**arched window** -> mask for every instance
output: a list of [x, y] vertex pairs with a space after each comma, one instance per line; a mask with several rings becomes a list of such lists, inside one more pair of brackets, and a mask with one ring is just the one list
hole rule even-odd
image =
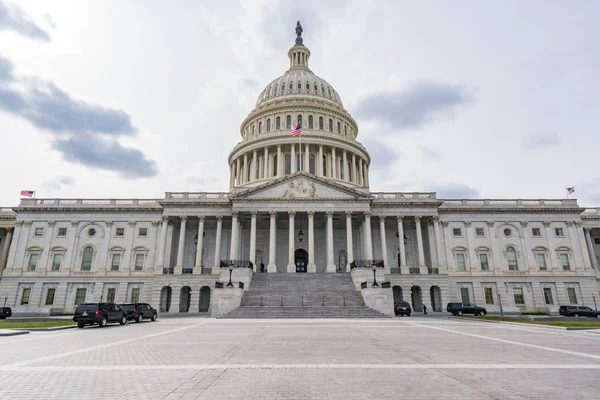
[[88, 246], [84, 249], [83, 254], [81, 266], [81, 271], [90, 271], [93, 257], [93, 248], [90, 246]]
[[255, 125], [253, 125], [252, 128], [252, 135], [255, 135]]
[[298, 171], [302, 171], [302, 155], [299, 151], [297, 154], [296, 152], [296, 170]]
[[278, 174], [278, 162], [277, 155], [274, 155], [273, 160], [273, 176], [275, 176], [275, 178]]
[[291, 117], [289, 114], [286, 118], [286, 127], [287, 129], [291, 129]]
[[298, 90], [301, 90], [302, 88], [302, 86], [301, 81], [298, 81], [297, 86]]
[[297, 124], [300, 126], [302, 126], [302, 115], [298, 115], [297, 118]]
[[262, 121], [260, 121], [258, 127], [258, 132], [259, 134], [262, 133]]
[[289, 82], [289, 86], [287, 87], [289, 87], [289, 91], [293, 91], [293, 83], [291, 82]]
[[273, 87], [273, 93], [276, 94], [277, 92], [277, 87], [275, 84]]
[[281, 90], [282, 94], [285, 90], [285, 83], [282, 83]]
[[315, 92], [319, 91], [318, 90], [318, 87], [316, 81], [314, 84], [314, 88], [313, 86]]
[[323, 154], [322, 167], [323, 176], [327, 176], [328, 175], [327, 170], [327, 156]]
[[267, 119], [266, 130], [268, 133], [271, 129], [271, 120], [269, 119]]
[[319, 129], [323, 130], [324, 128], [324, 124], [323, 117], [319, 117]]
[[341, 126], [340, 122], [337, 122], [337, 133], [341, 133]]
[[255, 175], [254, 175], [256, 179], [259, 179], [260, 177], [260, 173], [261, 169], [260, 167], [262, 163], [261, 162], [261, 158], [257, 158], [256, 167]]
[[344, 135], [347, 135], [347, 127], [348, 126], [344, 125]]
[[321, 85], [322, 92], [323, 96], [325, 93], [325, 89], [323, 85]]
[[507, 263], [510, 271], [517, 271], [518, 269], [518, 264], [517, 255], [515, 249], [511, 246], [510, 246], [506, 249], [506, 253]]
[[285, 155], [285, 174], [287, 175], [291, 174], [291, 156], [289, 153]]
[[329, 119], [329, 131], [333, 132], [331, 131], [333, 131], [333, 120], [331, 119]]
[[310, 154], [309, 159], [309, 173], [311, 174], [315, 174], [315, 156], [314, 154]]
[[309, 91], [310, 89], [310, 84], [307, 80], [306, 82], [306, 90]]
[[276, 119], [276, 125], [275, 129], [278, 130], [281, 128], [281, 118], [278, 116]]
[[313, 116], [311, 115], [309, 115], [309, 124], [308, 128], [311, 129], [313, 129]]
[[252, 166], [252, 161], [249, 161], [248, 163], [248, 167], [247, 176], [245, 176], [245, 182], [249, 182], [250, 181], [254, 179], [251, 179], [252, 175], [252, 170], [253, 164]]
[[348, 166], [348, 181], [352, 182], [353, 179], [352, 178], [353, 173], [352, 166], [350, 161], [349, 160], [347, 164]]
[[339, 171], [340, 179], [343, 180], [345, 179], [344, 172], [344, 167], [343, 160], [340, 156]]

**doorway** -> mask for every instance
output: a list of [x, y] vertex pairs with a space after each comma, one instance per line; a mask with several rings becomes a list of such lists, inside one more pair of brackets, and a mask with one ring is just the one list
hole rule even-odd
[[430, 289], [430, 294], [431, 304], [433, 311], [441, 312], [442, 310], [442, 306], [441, 289], [437, 286], [432, 286]]
[[295, 251], [295, 258], [296, 272], [299, 273], [307, 273], [308, 253], [303, 249], [299, 249]]
[[210, 307], [210, 301], [211, 291], [209, 287], [205, 286], [201, 288], [200, 292], [199, 307], [199, 311], [202, 312], [208, 312]]
[[413, 286], [411, 289], [411, 299], [414, 311], [422, 311], [422, 305], [423, 307], [421, 288], [418, 286]]
[[180, 297], [179, 312], [189, 312], [192, 293], [192, 291], [190, 287], [189, 286], [185, 286], [181, 288]]
[[159, 311], [162, 312], [169, 312], [171, 301], [172, 291], [171, 287], [167, 286], [166, 286], [161, 289]]

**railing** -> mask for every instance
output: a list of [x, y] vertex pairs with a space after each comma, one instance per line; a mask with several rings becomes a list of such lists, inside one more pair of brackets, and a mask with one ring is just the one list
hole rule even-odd
[[208, 192], [165, 192], [165, 199], [195, 200], [196, 201], [200, 200], [203, 201], [228, 200], [229, 194], [225, 192], [216, 192], [212, 193]]
[[377, 200], [396, 199], [400, 200], [409, 199], [436, 199], [436, 192], [417, 192], [399, 193], [401, 192], [395, 193], [389, 193], [379, 192], [370, 194]]
[[390, 268], [390, 273], [393, 274], [401, 274], [401, 268], [397, 267], [399, 268]]
[[428, 274], [439, 274], [439, 268], [435, 267], [428, 267]]
[[163, 268], [163, 274], [173, 274], [174, 272], [174, 268]]
[[121, 207], [138, 207], [142, 206], [147, 207], [153, 207], [160, 208], [160, 205], [156, 199], [21, 199], [20, 206], [53, 206], [60, 207], [58, 206], [83, 207], [112, 207], [116, 208]]
[[220, 262], [220, 266], [222, 269], [235, 268], [248, 268], [252, 269], [253, 267], [253, 263], [249, 260], [221, 260]]
[[212, 267], [204, 268], [205, 267], [201, 268], [201, 274], [212, 274]]
[[378, 268], [383, 268], [384, 266], [384, 261], [382, 260], [354, 260], [350, 265], [351, 269], [360, 268], [365, 268], [372, 269], [373, 267]]
[[511, 207], [511, 206], [527, 208], [528, 207], [538, 207], [542, 206], [553, 207], [559, 206], [566, 207], [577, 207], [577, 199], [454, 199], [448, 200], [444, 199], [441, 207], [471, 207], [475, 206], [488, 207], [492, 206], [495, 207]]
[[420, 274], [420, 269], [418, 268], [410, 267], [409, 270], [409, 274]]
[[182, 274], [193, 274], [193, 268], [183, 268], [182, 270]]

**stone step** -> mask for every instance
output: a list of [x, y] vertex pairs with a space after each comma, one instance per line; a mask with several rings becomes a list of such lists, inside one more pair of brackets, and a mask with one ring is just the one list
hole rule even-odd
[[390, 318], [383, 314], [366, 307], [295, 307], [291, 306], [287, 307], [252, 307], [244, 306], [225, 314], [218, 318]]
[[357, 291], [349, 292], [334, 292], [318, 293], [314, 292], [304, 293], [290, 293], [282, 294], [266, 292], [259, 292], [249, 291], [244, 294], [241, 306], [303, 306], [363, 306], [364, 304], [361, 293]]

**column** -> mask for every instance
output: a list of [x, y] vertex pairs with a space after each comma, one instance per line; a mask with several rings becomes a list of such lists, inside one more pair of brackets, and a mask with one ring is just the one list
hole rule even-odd
[[4, 246], [0, 258], [0, 277], [6, 267], [8, 257], [9, 249], [11, 244], [13, 231], [14, 228], [7, 228], [7, 234], [6, 234]]
[[343, 156], [343, 163], [344, 179], [345, 181], [350, 182], [349, 172], [347, 155], [347, 151], [345, 150], [344, 149]]
[[352, 154], [352, 165], [351, 182], [355, 183], [355, 184], [359, 183], [357, 181], [357, 176], [356, 159], [356, 155], [354, 154]]
[[417, 235], [418, 255], [418, 265], [420, 270], [420, 274], [427, 274], [428, 272], [425, 262], [422, 233], [421, 222], [421, 216], [415, 216], [416, 228]]
[[443, 252], [441, 244], [441, 239], [439, 223], [439, 217], [435, 216], [433, 219], [434, 226], [435, 244], [436, 251], [438, 263], [438, 269], [442, 272], [441, 270], [444, 269], [444, 274], [446, 271], [447, 263], [442, 262], [443, 256]]
[[371, 212], [368, 211], [364, 213], [364, 219], [365, 241], [365, 256], [367, 260], [373, 260], [373, 255], [371, 226]]
[[198, 216], [199, 221], [198, 234], [198, 239], [196, 247], [196, 257], [193, 272], [195, 274], [201, 274], [202, 264], [203, 243], [204, 229], [205, 216], [203, 215]]
[[409, 269], [407, 263], [406, 256], [406, 252], [404, 240], [403, 220], [403, 216], [397, 216], [398, 234], [399, 243], [400, 263], [400, 268], [401, 274], [409, 274]]
[[345, 211], [346, 219], [346, 231], [347, 241], [346, 245], [347, 249], [347, 259], [346, 272], [350, 272], [350, 264], [354, 261], [353, 252], [353, 248], [352, 225], [352, 211]]
[[212, 271], [212, 275], [220, 275], [220, 255], [221, 245], [222, 223], [222, 219], [223, 217], [219, 215], [217, 218], [217, 228], [216, 233], [214, 259]]
[[297, 162], [296, 157], [295, 146], [293, 143], [291, 146], [291, 174], [293, 174], [297, 172]]
[[253, 152], [253, 159], [252, 164], [250, 168], [250, 176], [249, 181], [251, 182], [256, 180], [257, 178], [257, 170], [258, 172], [257, 163], [257, 152], [255, 149]]
[[331, 157], [331, 161], [332, 169], [331, 167], [332, 173], [332, 178], [337, 179], [337, 172], [335, 148], [333, 147], [332, 146]]
[[[305, 159], [304, 166], [304, 170], [305, 172], [310, 173], [310, 164], [309, 166], [310, 155], [309, 151], [310, 151], [308, 142], [305, 146], [305, 150], [304, 161]], [[316, 164], [315, 167], [316, 169]]]
[[277, 148], [277, 177], [280, 177], [284, 175], [284, 167], [282, 167], [282, 165], [284, 166], [284, 162], [282, 162], [282, 156], [281, 145], [278, 145]]
[[251, 212], [251, 219], [250, 240], [249, 259], [252, 263], [254, 272], [257, 272], [261, 267], [256, 265], [256, 232], [257, 212]]
[[318, 164], [316, 161], [315, 167], [318, 172], [318, 176], [322, 177], [324, 176], [323, 165], [323, 146], [321, 145], [319, 145], [319, 153]]
[[388, 259], [387, 254], [387, 245], [385, 227], [385, 216], [381, 215], [379, 216], [380, 224], [380, 232], [381, 248], [382, 256], [384, 263], [384, 267], [385, 273], [390, 273], [390, 268]]
[[365, 162], [364, 169], [364, 177], [365, 187], [369, 187], [369, 168], [367, 164]]
[[295, 212], [293, 211], [288, 212], [289, 218], [289, 226], [288, 249], [288, 258], [287, 273], [295, 273], [295, 243], [294, 232]]
[[[585, 239], [586, 241], [589, 256], [591, 260], [592, 265], [595, 271], [598, 271], [598, 262], [594, 253], [593, 244], [590, 234], [590, 228], [584, 228]], [[2, 263], [0, 260], [0, 273], [2, 269]], [[8, 242], [9, 238], [8, 240], [7, 238], [7, 244]]]
[[241, 183], [241, 163], [239, 158], [237, 158], [236, 161], [236, 186], [239, 186]]
[[593, 263], [590, 263], [591, 259], [587, 259], [590, 255], [589, 251], [583, 250], [588, 248], [586, 241], [585, 235], [583, 231], [583, 223], [580, 221], [575, 221], [575, 229], [577, 236], [579, 240], [579, 244], [581, 251], [581, 255], [583, 259], [583, 268], [587, 269], [588, 268], [593, 268]]
[[327, 258], [326, 273], [336, 273], [336, 267], [334, 261], [333, 236], [333, 211], [326, 211], [327, 223]]
[[231, 231], [230, 254], [230, 260], [237, 260], [238, 244], [238, 228], [239, 230], [238, 221], [238, 212], [233, 210], [232, 215], [232, 226]]
[[247, 183], [248, 179], [248, 167], [247, 154], [244, 154], [243, 174], [242, 183]]
[[162, 273], [162, 270], [165, 266], [165, 256], [166, 240], [167, 232], [169, 217], [163, 215], [162, 220], [161, 236], [158, 251], [158, 267], [160, 271], [159, 273]]
[[234, 187], [234, 183], [235, 175], [234, 177], [235, 173], [234, 165], [233, 163], [230, 167], [230, 190]]
[[267, 267], [268, 273], [277, 273], [276, 262], [276, 217], [277, 213], [271, 210], [270, 215], [270, 232], [269, 255], [269, 263]]
[[263, 170], [263, 174], [262, 178], [268, 178], [269, 176], [269, 164], [270, 166], [269, 159], [269, 152], [267, 146], [264, 150], [264, 155]]
[[307, 273], [316, 273], [316, 267], [314, 253], [314, 219], [315, 211], [310, 211], [306, 214], [308, 214], [308, 237], [309, 241], [308, 244], [309, 248], [308, 255], [309, 259], [308, 260]]
[[187, 216], [181, 216], [180, 219], [181, 220], [179, 240], [178, 247], [177, 260], [174, 272], [174, 274], [182, 274], [183, 262], [184, 253], [185, 233], [186, 228]]

